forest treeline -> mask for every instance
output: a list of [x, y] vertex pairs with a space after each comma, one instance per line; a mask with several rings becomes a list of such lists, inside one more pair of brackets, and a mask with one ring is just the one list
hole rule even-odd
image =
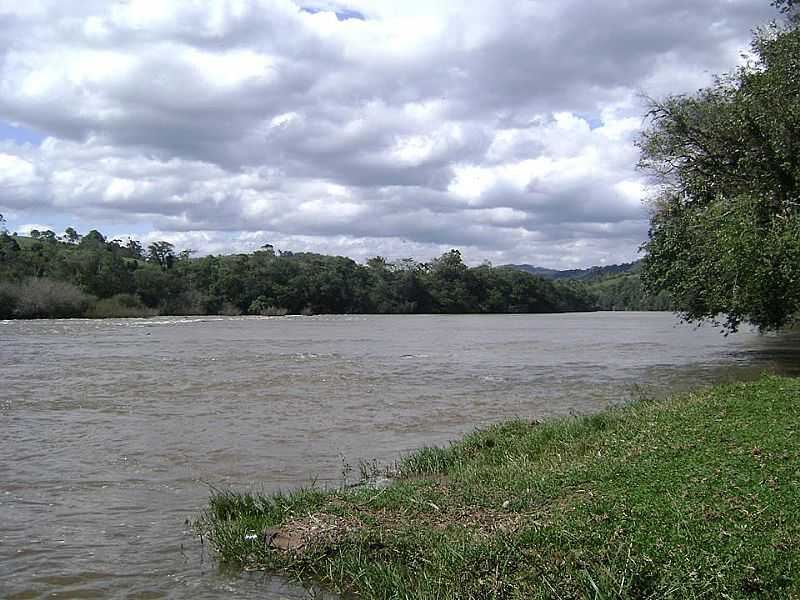
[[[643, 267], [641, 262], [622, 265], [615, 265], [608, 267], [595, 267], [581, 271], [576, 271], [574, 276], [570, 275], [568, 279], [575, 284], [582, 285], [593, 300], [596, 310], [611, 311], [615, 310], [648, 311], [674, 311], [678, 309], [668, 292], [662, 290], [655, 293], [648, 292], [643, 286], [640, 275]], [[558, 277], [555, 282], [563, 281], [564, 277]]]
[[596, 310], [612, 311], [616, 310], [645, 311], [671, 311], [678, 310], [667, 291], [647, 292], [641, 282], [642, 261], [594, 267], [585, 269], [553, 270], [525, 264], [509, 266], [552, 281], [569, 281], [582, 284], [593, 301]]
[[194, 257], [190, 251], [177, 252], [169, 242], [156, 242], [145, 248], [137, 240], [109, 240], [95, 229], [82, 236], [69, 227], [62, 237], [51, 231], [33, 231], [29, 237], [0, 232], [0, 318], [87, 317], [111, 317], [168, 315], [239, 314], [269, 315], [338, 313], [535, 313], [644, 308], [637, 273], [591, 282], [546, 280], [512, 267], [466, 266], [458, 250], [452, 250], [426, 264], [409, 259], [390, 262], [378, 256], [361, 265], [346, 257], [279, 251], [268, 245], [248, 254]]

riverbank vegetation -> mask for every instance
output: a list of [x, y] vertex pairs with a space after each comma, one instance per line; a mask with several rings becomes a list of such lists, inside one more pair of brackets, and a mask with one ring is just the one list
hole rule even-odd
[[800, 427], [800, 380], [767, 376], [756, 382], [724, 385], [659, 401], [645, 400], [585, 417], [538, 422], [514, 421], [479, 431], [446, 448], [424, 448], [399, 462], [397, 477], [387, 488], [365, 487], [324, 491], [306, 490], [275, 496], [226, 491], [213, 494], [207, 513], [197, 524], [224, 562], [248, 568], [283, 572], [300, 579], [317, 581], [332, 589], [366, 598], [729, 598], [788, 598], [800, 596], [800, 451], [796, 443]]
[[652, 293], [667, 290], [689, 320], [712, 320], [733, 331], [743, 322], [753, 323], [764, 329], [776, 329], [796, 322], [800, 313], [800, 78], [800, 7], [791, 0], [773, 1], [789, 19], [757, 32], [752, 45], [752, 61], [717, 80], [715, 84], [690, 96], [679, 95], [651, 101], [650, 123], [641, 136], [642, 166], [659, 180], [663, 191], [655, 203], [643, 274], [644, 287]]
[[50, 231], [34, 231], [30, 237], [0, 232], [0, 318], [87, 317], [136, 317], [163, 314], [241, 314], [272, 315], [328, 313], [545, 313], [607, 309], [641, 309], [638, 274], [630, 273], [619, 289], [613, 289], [611, 301], [607, 290], [614, 282], [564, 280], [552, 281], [511, 267], [467, 266], [455, 249], [426, 264], [407, 259], [391, 262], [377, 256], [363, 265], [344, 257], [278, 251], [268, 245], [248, 254], [194, 257], [190, 251], [177, 252], [169, 242], [155, 242], [146, 249], [137, 240], [110, 240], [95, 230], [81, 236], [71, 227], [61, 237]]
[[642, 282], [641, 275], [643, 264], [641, 260], [635, 262], [593, 267], [585, 269], [556, 270], [538, 267], [526, 264], [509, 266], [552, 281], [561, 282], [569, 281], [571, 286], [583, 289], [591, 299], [596, 311], [673, 311], [678, 308], [669, 293], [663, 290], [657, 291], [646, 289]]

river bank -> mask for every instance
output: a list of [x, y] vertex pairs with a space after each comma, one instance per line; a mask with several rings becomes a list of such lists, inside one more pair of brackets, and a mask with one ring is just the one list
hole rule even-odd
[[285, 573], [298, 579], [318, 581], [331, 590], [372, 598], [700, 597], [797, 597], [800, 592], [800, 456], [796, 442], [800, 431], [800, 379], [766, 376], [755, 382], [717, 386], [659, 401], [643, 400], [586, 417], [557, 419], [541, 423], [514, 421], [480, 430], [447, 448], [425, 448], [398, 463], [398, 476], [389, 487], [299, 491], [286, 495], [259, 495], [221, 490], [212, 496], [207, 513], [198, 523], [224, 563]]

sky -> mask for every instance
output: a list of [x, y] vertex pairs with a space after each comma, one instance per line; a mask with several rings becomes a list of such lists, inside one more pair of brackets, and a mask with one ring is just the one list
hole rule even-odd
[[645, 238], [652, 183], [637, 167], [636, 137], [644, 122], [645, 98], [693, 92], [742, 62], [754, 28], [775, 16], [767, 0], [478, 0], [351, 0], [338, 3], [297, 0], [0, 0], [0, 209], [11, 231], [97, 229], [111, 238], [168, 241], [201, 254], [251, 251], [268, 242], [283, 250], [345, 255], [361, 261], [373, 256], [427, 260], [457, 247], [468, 263], [526, 263], [561, 269], [634, 261]]

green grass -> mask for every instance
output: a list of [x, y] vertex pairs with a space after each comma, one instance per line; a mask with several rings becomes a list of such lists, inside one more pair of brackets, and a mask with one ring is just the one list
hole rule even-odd
[[[366, 598], [800, 598], [800, 380], [766, 376], [757, 382], [716, 387], [659, 401], [644, 401], [591, 416], [556, 420], [542, 424], [514, 421], [476, 432], [448, 448], [425, 448], [401, 461], [398, 479], [385, 490], [366, 487], [334, 491], [302, 490], [288, 495], [269, 497], [229, 491], [215, 493], [198, 525], [214, 546], [221, 561], [249, 569], [265, 569], [320, 583], [334, 591]], [[286, 552], [269, 546], [261, 532], [273, 527], [304, 545]]]

